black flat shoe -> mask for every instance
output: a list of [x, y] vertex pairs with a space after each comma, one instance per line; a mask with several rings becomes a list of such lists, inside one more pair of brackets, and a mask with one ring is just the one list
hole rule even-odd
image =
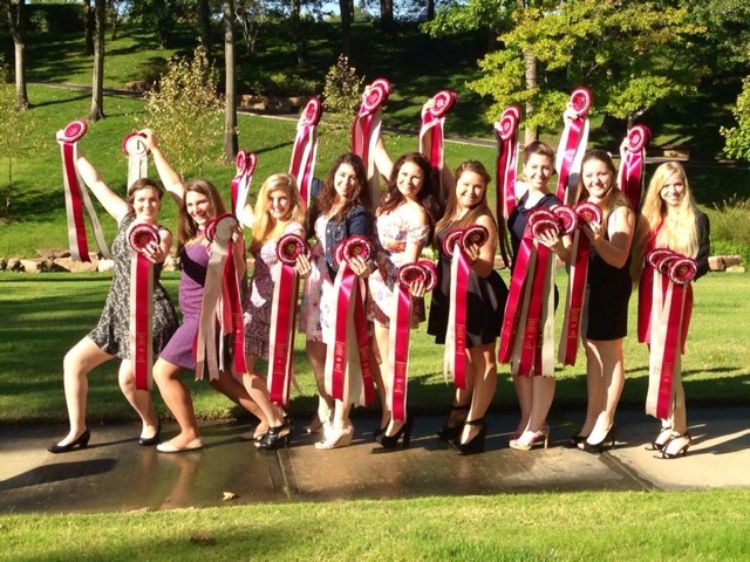
[[274, 450], [279, 448], [288, 446], [292, 431], [291, 422], [287, 417], [283, 424], [279, 426], [269, 428], [268, 432], [255, 444], [256, 448], [263, 450]]
[[476, 420], [466, 421], [464, 425], [475, 426], [480, 426], [480, 430], [471, 440], [466, 443], [460, 443], [460, 441], [456, 441], [455, 444], [459, 452], [463, 455], [469, 455], [481, 453], [485, 452], [485, 441], [487, 433], [487, 426], [484, 417]]
[[157, 429], [155, 433], [152, 437], [148, 438], [139, 437], [138, 442], [138, 446], [153, 446], [159, 443], [161, 428], [161, 422], [159, 421], [157, 425]]
[[[448, 421], [447, 419], [441, 430], [437, 431], [437, 435], [439, 440], [447, 442], [452, 442], [459, 438], [463, 427], [464, 421], [462, 421], [453, 426], [448, 425]], [[466, 411], [467, 413], [470, 408], [470, 403], [465, 405], [451, 405], [451, 411]]]
[[76, 448], [83, 449], [87, 447], [90, 437], [90, 433], [88, 429], [73, 441], [65, 445], [52, 444], [48, 446], [47, 450], [52, 453], [56, 454], [70, 452]]
[[409, 447], [411, 434], [413, 428], [414, 420], [414, 416], [408, 416], [407, 419], [398, 431], [393, 436], [389, 436], [384, 433], [381, 438], [380, 444], [385, 449], [395, 449], [403, 435], [402, 448], [406, 449]]
[[598, 443], [591, 443], [585, 439], [579, 447], [582, 450], [589, 453], [596, 454], [604, 452], [608, 448], [615, 449], [615, 429], [613, 424], [609, 429], [603, 440]]

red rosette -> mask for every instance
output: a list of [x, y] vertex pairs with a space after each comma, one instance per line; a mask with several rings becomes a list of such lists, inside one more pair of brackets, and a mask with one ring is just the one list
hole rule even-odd
[[669, 279], [674, 283], [682, 285], [689, 284], [695, 277], [697, 273], [697, 262], [691, 258], [683, 257], [679, 257], [677, 260], [671, 261], [668, 272]]
[[578, 216], [580, 222], [590, 226], [596, 226], [600, 225], [603, 219], [603, 214], [601, 208], [593, 202], [582, 202], [575, 206], [575, 211]]
[[301, 124], [314, 126], [317, 125], [320, 120], [322, 113], [322, 105], [321, 100], [317, 97], [311, 97], [308, 101], [301, 115]]
[[556, 218], [552, 220], [548, 219], [543, 219], [535, 221], [533, 224], [530, 224], [531, 232], [534, 238], [538, 238], [543, 233], [549, 231], [560, 232], [560, 226], [559, 222]]
[[231, 238], [238, 225], [236, 218], [230, 213], [225, 213], [216, 217], [209, 222], [206, 227], [205, 235], [209, 242], [212, 242], [216, 239], [223, 240], [227, 240]]
[[[145, 138], [145, 135], [141, 134], [136, 131], [132, 131], [125, 135], [121, 144], [121, 152], [127, 156], [131, 154], [138, 154], [137, 145], [131, 148], [133, 149], [129, 151], [129, 143], [135, 139], [140, 138]], [[151, 153], [147, 148], [146, 153]]]
[[398, 279], [401, 284], [407, 286], [412, 283], [419, 282], [427, 283], [429, 273], [417, 263], [409, 263], [401, 266], [398, 271]]
[[461, 242], [462, 247], [466, 248], [467, 246], [472, 244], [481, 246], [489, 239], [489, 232], [486, 227], [476, 224], [466, 228], [462, 237]]
[[578, 87], [571, 93], [570, 104], [574, 111], [580, 116], [585, 116], [590, 109], [593, 103], [593, 95], [590, 89], [586, 87]]
[[378, 78], [371, 84], [367, 95], [363, 101], [360, 112], [371, 113], [386, 102], [390, 93], [392, 88], [390, 82], [384, 78]]
[[344, 259], [343, 255], [344, 245], [346, 241], [342, 239], [336, 246], [334, 250], [334, 262], [337, 267], [342, 263]]
[[672, 252], [668, 254], [662, 254], [655, 259], [655, 268], [662, 274], [668, 276], [671, 268], [672, 264], [684, 257], [679, 254]]
[[555, 214], [550, 210], [543, 208], [539, 208], [531, 211], [529, 214], [527, 222], [529, 226], [533, 226], [536, 222], [544, 220], [556, 222], [558, 220]]
[[457, 95], [455, 91], [449, 90], [440, 90], [432, 99], [434, 103], [429, 111], [437, 118], [442, 118], [448, 113], [455, 103], [457, 99]]
[[667, 248], [657, 248], [647, 253], [645, 260], [648, 265], [656, 269], [658, 263], [663, 257], [674, 254], [674, 252]]
[[463, 241], [464, 231], [466, 229], [460, 228], [455, 228], [450, 230], [443, 240], [442, 249], [443, 253], [451, 258], [453, 255], [453, 251], [456, 241]]
[[245, 172], [246, 175], [253, 175], [257, 164], [258, 158], [257, 154], [253, 152], [248, 152], [250, 153], [246, 153], [246, 157]]
[[235, 159], [235, 163], [236, 171], [235, 177], [239, 177], [244, 174], [247, 168], [248, 154], [244, 149], [239, 149]]
[[425, 283], [425, 291], [432, 291], [436, 286], [438, 281], [437, 268], [434, 262], [430, 260], [420, 260], [416, 263], [424, 270], [426, 278]]
[[372, 246], [369, 240], [365, 236], [357, 235], [351, 235], [344, 242], [342, 252], [342, 258], [349, 261], [353, 258], [358, 257], [366, 261], [369, 259], [372, 253]]
[[514, 105], [506, 108], [503, 112], [499, 121], [494, 124], [494, 128], [501, 140], [506, 141], [510, 139], [516, 131], [520, 120], [520, 108]]
[[646, 126], [639, 123], [629, 130], [627, 136], [627, 150], [630, 152], [636, 153], [640, 152], [651, 139], [651, 130]]
[[578, 216], [575, 210], [571, 207], [564, 205], [558, 205], [550, 209], [557, 218], [560, 228], [560, 234], [565, 235], [573, 234], [578, 226]]
[[280, 261], [287, 265], [295, 265], [297, 258], [301, 255], [309, 255], [309, 249], [305, 240], [298, 235], [293, 233], [289, 233], [281, 236], [277, 244], [277, 256]]
[[160, 241], [159, 230], [157, 226], [141, 222], [132, 222], [126, 233], [126, 239], [130, 247], [135, 251], [143, 253], [144, 249], [153, 243], [157, 245]]
[[60, 140], [67, 143], [73, 143], [78, 141], [86, 134], [88, 127], [86, 121], [78, 120], [69, 123], [63, 130], [62, 136]]

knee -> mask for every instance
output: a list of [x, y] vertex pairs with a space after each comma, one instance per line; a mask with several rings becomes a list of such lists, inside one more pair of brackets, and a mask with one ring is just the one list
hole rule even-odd
[[78, 375], [79, 376], [85, 375], [83, 365], [80, 357], [78, 353], [76, 353], [74, 349], [70, 349], [65, 355], [63, 361], [63, 369], [65, 373]]
[[123, 394], [130, 394], [136, 390], [135, 383], [135, 378], [134, 374], [131, 369], [124, 372], [120, 372], [118, 376], [118, 380], [119, 386]]

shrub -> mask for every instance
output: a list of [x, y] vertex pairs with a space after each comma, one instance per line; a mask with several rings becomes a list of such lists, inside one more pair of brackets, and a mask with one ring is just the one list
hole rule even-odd
[[750, 199], [743, 199], [735, 195], [714, 206], [710, 213], [712, 254], [721, 255], [738, 254], [742, 256], [743, 264], [747, 266], [750, 262]]
[[340, 55], [336, 63], [329, 70], [326, 76], [323, 94], [326, 116], [334, 121], [348, 123], [359, 106], [364, 85], [364, 78], [358, 75], [355, 68], [350, 66], [347, 56]]
[[303, 96], [312, 95], [316, 93], [318, 89], [318, 83], [314, 80], [308, 80], [296, 75], [280, 72], [276, 73], [263, 75], [252, 83], [251, 88], [255, 93], [272, 96]]
[[151, 85], [158, 83], [158, 82], [162, 75], [167, 71], [169, 62], [164, 57], [156, 56], [155, 57], [151, 57], [145, 61], [139, 62], [136, 68], [137, 74], [137, 80], [146, 82]]
[[737, 99], [736, 106], [733, 110], [733, 114], [737, 122], [737, 126], [729, 128], [721, 127], [720, 132], [726, 138], [725, 153], [730, 157], [750, 161], [750, 75], [743, 80], [743, 88]]

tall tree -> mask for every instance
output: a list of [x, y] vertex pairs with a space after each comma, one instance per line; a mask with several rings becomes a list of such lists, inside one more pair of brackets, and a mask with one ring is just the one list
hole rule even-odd
[[84, 0], [83, 6], [84, 16], [85, 39], [86, 55], [93, 56], [94, 52], [94, 40], [95, 14], [91, 4], [91, 0]]
[[25, 0], [2, 0], [4, 5], [14, 45], [15, 80], [16, 98], [19, 109], [24, 110], [29, 107], [27, 88], [26, 84], [25, 43], [25, 30], [24, 26]]
[[351, 52], [351, 23], [353, 6], [352, 5], [352, 0], [339, 0], [340, 16], [341, 20], [342, 48], [342, 52], [344, 55], [349, 56]]
[[103, 103], [103, 82], [104, 60], [104, 40], [106, 13], [106, 0], [95, 0], [95, 31], [94, 60], [92, 76], [92, 93], [91, 104], [88, 118], [90, 121], [95, 122], [104, 118]]
[[380, 0], [381, 24], [382, 28], [387, 31], [392, 29], [394, 19], [393, 14], [393, 0]]
[[225, 73], [225, 114], [224, 137], [224, 155], [227, 160], [232, 160], [237, 153], [238, 147], [237, 122], [237, 103], [236, 94], [235, 61], [234, 20], [234, 0], [224, 0], [222, 4], [224, 31]]
[[435, 0], [427, 0], [426, 15], [427, 22], [428, 21], [430, 21], [434, 19], [435, 15]]
[[201, 41], [210, 58], [212, 41], [211, 32], [211, 17], [210, 0], [199, 0], [199, 24]]

